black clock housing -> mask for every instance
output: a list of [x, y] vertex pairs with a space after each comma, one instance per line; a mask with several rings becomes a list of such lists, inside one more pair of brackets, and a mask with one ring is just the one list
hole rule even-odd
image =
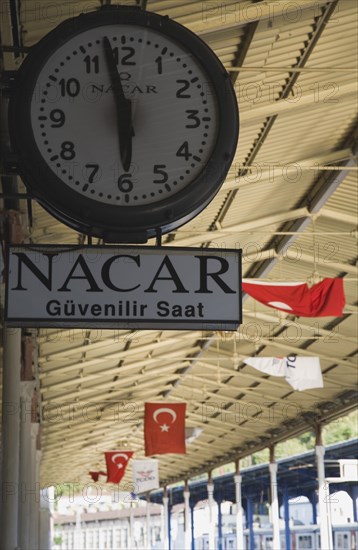
[[[9, 126], [12, 147], [18, 158], [19, 173], [32, 196], [52, 215], [80, 233], [101, 238], [106, 242], [145, 242], [150, 238], [169, 232], [190, 221], [208, 205], [222, 185], [233, 160], [237, 146], [239, 127], [239, 118], [236, 97], [229, 75], [215, 54], [200, 38], [183, 26], [167, 17], [133, 8], [115, 6], [82, 15], [62, 23], [33, 47], [18, 71], [11, 95], [9, 110]], [[66, 58], [59, 56], [59, 50], [84, 33], [93, 33], [97, 39], [99, 30], [118, 25], [121, 30], [118, 39], [136, 41], [129, 35], [123, 39], [123, 28], [137, 28], [157, 38], [146, 47], [163, 51], [160, 40], [170, 39], [200, 70], [200, 77], [192, 77], [208, 85], [214, 97], [199, 114], [185, 114], [192, 120], [186, 127], [197, 131], [197, 142], [202, 138], [196, 126], [204, 127], [204, 119], [215, 119], [215, 131], [212, 135], [211, 150], [205, 153], [205, 145], [200, 150], [205, 154], [189, 153], [190, 141], [185, 142], [185, 136], [176, 144], [171, 158], [195, 167], [193, 175], [177, 177], [178, 185], [162, 173], [164, 164], [153, 163], [158, 182], [169, 180], [161, 186], [154, 185], [151, 170], [141, 178], [148, 181], [148, 197], [151, 192], [154, 198], [145, 203], [145, 192], [135, 195], [127, 193], [101, 193], [101, 182], [86, 183], [79, 178], [73, 184], [70, 179], [68, 164], [72, 162], [70, 145], [62, 145], [73, 142], [64, 140], [56, 154], [64, 157], [55, 167], [54, 162], [39, 145], [39, 135], [45, 135], [44, 144], [50, 142], [45, 130], [55, 136], [62, 131], [60, 124], [65, 116], [69, 135], [81, 124], [71, 110], [48, 104], [40, 77], [52, 61], [55, 68], [46, 86], [66, 87], [70, 78], [65, 79]], [[180, 89], [177, 103], [168, 107], [168, 111], [185, 106], [183, 113], [198, 113], [199, 109], [190, 109], [191, 101]], [[172, 70], [160, 75], [163, 79], [174, 78], [174, 82], [184, 82], [182, 74], [184, 63], [178, 56], [178, 76]], [[46, 118], [38, 128], [34, 128], [34, 111], [37, 107], [35, 98], [37, 91], [43, 104], [36, 119]], [[145, 152], [147, 141], [141, 142], [141, 150], [133, 153], [133, 162], [141, 165], [141, 154]], [[96, 143], [96, 151], [101, 149], [101, 133], [92, 128], [92, 138]], [[80, 111], [84, 100], [75, 96], [71, 109], [76, 100]], [[90, 117], [96, 106], [85, 105]], [[175, 136], [179, 130], [171, 127], [170, 132]], [[96, 59], [95, 50], [91, 51], [91, 61]], [[140, 136], [140, 124], [133, 130]], [[162, 104], [164, 109], [167, 96], [163, 95]], [[108, 161], [103, 161], [103, 170], [107, 169]], [[73, 52], [82, 55], [80, 46]], [[181, 174], [180, 169], [174, 166], [173, 170]], [[153, 140], [158, 132], [153, 129]], [[164, 63], [170, 63], [163, 54]], [[129, 56], [131, 46], [126, 46]], [[191, 171], [182, 169], [184, 175]], [[180, 178], [185, 181], [180, 188]], [[203, 117], [204, 110], [210, 116]], [[159, 70], [157, 57], [155, 67]], [[42, 134], [40, 127], [46, 127]]]

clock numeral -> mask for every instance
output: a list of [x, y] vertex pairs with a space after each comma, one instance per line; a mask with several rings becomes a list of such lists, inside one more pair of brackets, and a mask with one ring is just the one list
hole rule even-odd
[[80, 85], [79, 81], [75, 78], [71, 78], [66, 81], [65, 79], [61, 79], [59, 82], [61, 89], [61, 96], [65, 98], [66, 94], [71, 97], [77, 97], [80, 91]]
[[200, 112], [197, 110], [186, 110], [186, 112], [188, 120], [192, 120], [193, 122], [194, 123], [185, 125], [185, 128], [191, 129], [196, 128], [200, 126], [201, 122], [200, 118], [197, 116], [196, 115]]
[[84, 59], [83, 61], [85, 62], [86, 68], [86, 72], [87, 74], [91, 73], [93, 68], [94, 73], [98, 74], [99, 72], [99, 57], [100, 56], [96, 55], [91, 58], [88, 54]]
[[[136, 65], [136, 62], [133, 60], [131, 61], [135, 54], [136, 53], [134, 48], [133, 47], [125, 46], [121, 46], [121, 51], [124, 52], [128, 52], [122, 57], [120, 61], [121, 65], [130, 66]], [[118, 47], [116, 47], [112, 49], [116, 65], [120, 64], [119, 63], [119, 51]]]
[[88, 171], [86, 175], [87, 178], [89, 183], [93, 183], [97, 174], [99, 170], [99, 165], [95, 164], [86, 164], [85, 167]]
[[[118, 47], [114, 47], [113, 49], [112, 47], [112, 53], [115, 60], [116, 65], [118, 65], [119, 59], [119, 54]], [[110, 38], [106, 37], [108, 41], [110, 40], [108, 39]]]
[[176, 155], [176, 156], [180, 157], [184, 157], [186, 161], [188, 161], [192, 155], [189, 151], [189, 145], [187, 141], [185, 141], [180, 147], [177, 152]]
[[53, 123], [52, 125], [51, 123], [51, 128], [59, 128], [63, 126], [65, 122], [65, 115], [63, 111], [59, 109], [55, 109], [50, 112], [50, 118]]
[[60, 157], [64, 160], [65, 160], [69, 161], [74, 159], [76, 155], [74, 148], [74, 143], [70, 141], [66, 141], [61, 144], [61, 148]]
[[184, 99], [187, 98], [191, 98], [190, 94], [186, 94], [182, 93], [184, 92], [190, 88], [190, 82], [186, 80], [177, 80], [176, 83], [179, 84], [183, 84], [183, 85], [176, 93], [176, 98]]
[[157, 64], [158, 74], [162, 74], [163, 70], [162, 59], [162, 57], [160, 56], [156, 58], [155, 61]]
[[118, 182], [118, 187], [121, 192], [126, 193], [127, 193], [133, 190], [133, 184], [131, 180], [132, 174], [128, 173], [124, 173], [119, 177]]
[[136, 62], [134, 61], [129, 61], [135, 54], [135, 49], [131, 47], [127, 46], [122, 46], [120, 50], [129, 52], [121, 59], [121, 64], [124, 65], [128, 66], [132, 65], [136, 65]]
[[153, 169], [153, 173], [161, 176], [161, 179], [154, 179], [153, 182], [155, 184], [163, 184], [167, 182], [168, 180], [168, 175], [166, 171], [164, 170], [166, 167], [166, 165], [154, 165]]

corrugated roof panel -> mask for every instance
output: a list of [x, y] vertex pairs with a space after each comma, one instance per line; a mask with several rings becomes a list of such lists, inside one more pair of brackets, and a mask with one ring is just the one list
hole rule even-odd
[[[242, 119], [238, 150], [224, 186], [207, 208], [188, 224], [163, 239], [163, 244], [198, 246], [207, 243], [212, 249], [243, 248], [243, 274], [247, 276], [266, 266], [265, 279], [278, 281], [311, 281], [314, 270], [321, 276], [335, 276], [347, 272], [344, 283], [347, 301], [344, 318], [293, 318], [248, 298], [244, 302], [244, 323], [238, 332], [229, 334], [209, 331], [119, 331], [42, 329], [39, 335], [39, 366], [43, 407], [43, 438], [42, 481], [84, 480], [90, 464], [103, 465], [103, 447], [131, 446], [139, 457], [143, 455], [143, 401], [150, 400], [188, 401], [188, 425], [204, 427], [202, 435], [180, 459], [172, 455], [160, 457], [162, 482], [183, 478], [265, 446], [273, 428], [277, 430], [279, 440], [310, 427], [302, 415], [291, 428], [278, 419], [268, 424], [266, 416], [254, 425], [247, 420], [235, 417], [236, 407], [247, 402], [262, 403], [263, 399], [283, 407], [293, 402], [307, 410], [315, 410], [316, 404], [329, 400], [342, 407], [338, 397], [344, 390], [355, 387], [353, 358], [344, 358], [355, 350], [357, 302], [355, 273], [357, 196], [356, 171], [349, 172], [319, 212], [313, 228], [312, 222], [300, 233], [283, 235], [296, 219], [305, 217], [319, 181], [329, 187], [331, 173], [310, 168], [330, 164], [338, 168], [338, 161], [349, 156], [348, 143], [356, 115], [356, 68], [357, 5], [350, 0], [341, 0], [323, 30], [287, 99], [279, 99], [290, 75], [299, 62], [319, 18], [330, 2], [297, 2], [292, 12], [277, 16], [283, 4], [239, 2], [210, 3], [148, 0], [147, 8], [170, 16], [196, 30], [210, 44], [229, 70], [240, 54], [255, 18], [244, 18], [242, 8], [259, 11], [274, 7], [276, 16], [260, 20], [235, 84]], [[305, 354], [320, 354], [326, 387], [297, 393], [283, 380], [268, 376], [242, 363], [242, 357], [255, 354], [280, 356], [294, 352]], [[86, 9], [98, 7], [99, 2], [80, 1], [69, 3], [22, 0], [21, 8], [24, 45], [33, 44], [64, 18]], [[82, 236], [56, 221], [39, 206], [33, 208], [34, 224], [29, 234], [33, 243], [80, 243]], [[66, 416], [67, 408], [55, 419], [49, 407], [55, 403], [66, 404], [70, 401], [74, 406], [73, 417]], [[275, 250], [284, 237], [293, 239], [288, 251], [278, 260]], [[244, 162], [255, 150], [251, 171], [238, 176]], [[88, 402], [98, 414], [89, 427], [89, 416], [82, 416]], [[110, 404], [114, 401], [124, 404], [114, 423]], [[262, 134], [268, 119], [276, 115], [266, 136]], [[296, 339], [293, 324], [302, 331]], [[227, 405], [226, 417], [221, 407], [218, 403]], [[335, 329], [342, 340], [335, 343]], [[336, 329], [328, 328], [331, 322], [337, 323]]]
[[353, 171], [350, 173], [348, 172], [346, 177], [339, 188], [336, 191], [328, 200], [325, 206], [328, 209], [337, 210], [337, 218], [339, 221], [339, 212], [343, 211], [345, 213], [358, 217], [358, 206], [357, 202], [358, 188], [357, 184], [358, 176], [357, 171]]

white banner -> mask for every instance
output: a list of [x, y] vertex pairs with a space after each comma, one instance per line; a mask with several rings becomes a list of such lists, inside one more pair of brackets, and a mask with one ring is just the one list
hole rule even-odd
[[324, 387], [319, 357], [301, 357], [293, 355], [286, 357], [249, 357], [244, 359], [244, 362], [260, 371], [273, 376], [284, 377], [289, 384], [296, 390], [301, 391], [308, 389], [320, 388]]
[[186, 249], [177, 247], [121, 247], [111, 246], [71, 247], [63, 246], [9, 246], [6, 319], [9, 326], [51, 327], [84, 327], [134, 329], [152, 329], [236, 330], [241, 321], [241, 250]]
[[143, 460], [133, 460], [131, 461], [133, 473], [133, 483], [135, 488], [135, 492], [140, 494], [146, 492], [159, 488], [158, 460], [154, 459], [147, 459]]

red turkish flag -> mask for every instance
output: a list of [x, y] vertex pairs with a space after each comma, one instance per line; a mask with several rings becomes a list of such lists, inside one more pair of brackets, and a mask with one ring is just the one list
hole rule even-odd
[[337, 316], [342, 316], [345, 303], [345, 298], [342, 278], [325, 278], [325, 279], [309, 288], [306, 283], [269, 283], [257, 281], [243, 281], [242, 286], [243, 291], [260, 302], [268, 306], [294, 315], [306, 317]]
[[129, 460], [133, 456], [133, 451], [111, 451], [109, 452], [105, 452], [105, 457], [107, 469], [107, 483], [119, 483], [123, 477]]
[[144, 427], [145, 447], [145, 456], [149, 456], [157, 454], [175, 453], [182, 454], [186, 453], [185, 440], [185, 421], [186, 403], [180, 403], [176, 404], [168, 403], [145, 403]]
[[107, 476], [106, 472], [100, 471], [90, 471], [88, 472], [94, 482], [98, 482], [100, 476], [102, 476], [107, 477]]

